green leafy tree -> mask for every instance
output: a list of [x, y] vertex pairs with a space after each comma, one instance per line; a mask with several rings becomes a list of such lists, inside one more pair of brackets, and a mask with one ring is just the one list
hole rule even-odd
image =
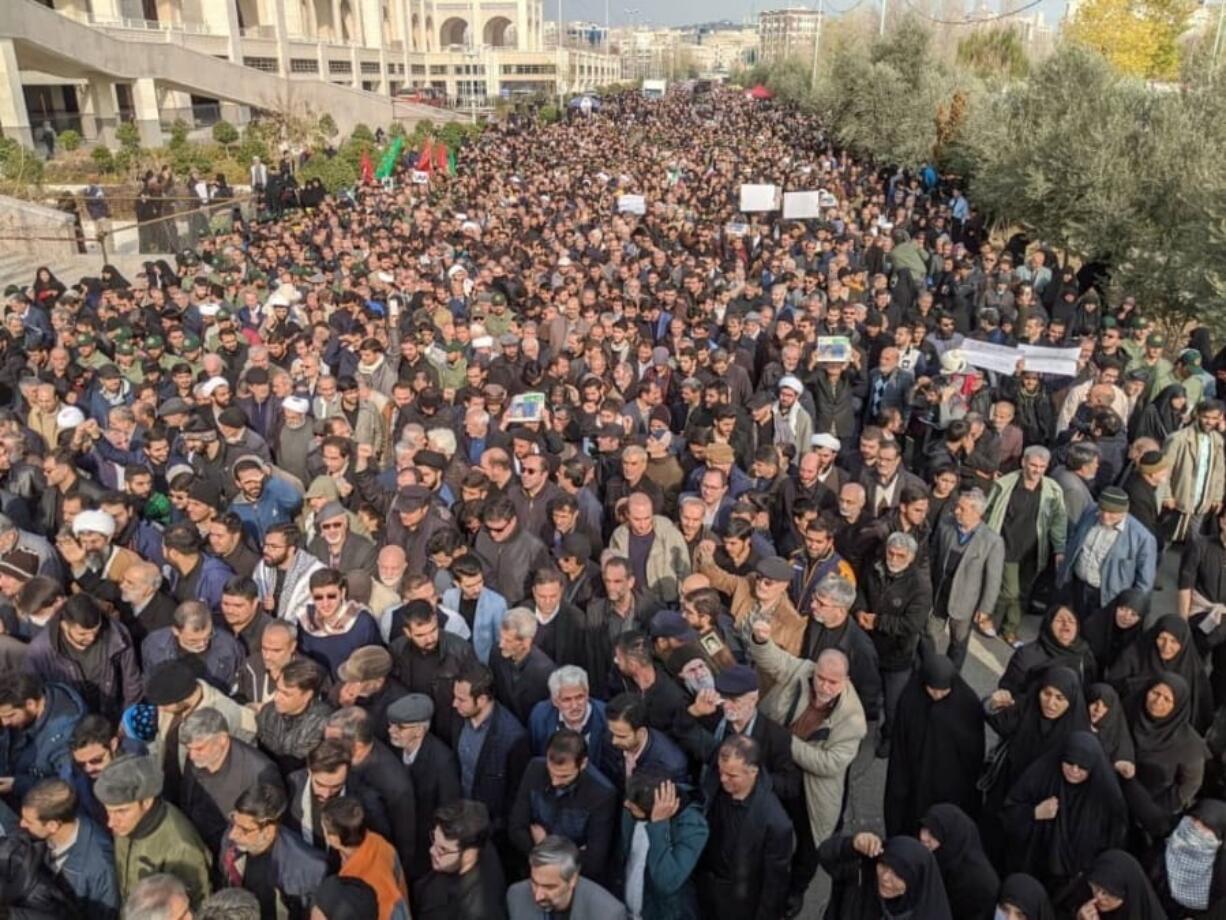
[[213, 140], [227, 149], [239, 141], [240, 137], [239, 133], [236, 127], [227, 121], [220, 120], [212, 126], [211, 132]]
[[299, 172], [298, 179], [304, 184], [312, 179], [319, 178], [329, 193], [334, 194], [341, 190], [355, 186], [358, 180], [358, 169], [345, 156], [327, 157], [320, 154], [311, 157]]
[[188, 140], [189, 128], [188, 124], [181, 118], [176, 118], [171, 127], [171, 138], [169, 146], [174, 147], [180, 147], [186, 144]]
[[115, 136], [122, 149], [134, 153], [140, 149], [140, 138], [139, 131], [133, 122], [125, 122], [116, 127]]
[[1074, 19], [1065, 26], [1064, 33], [1069, 41], [1102, 54], [1122, 73], [1150, 79], [1169, 80], [1178, 76], [1180, 61], [1180, 40], [1196, 7], [1194, 0], [1087, 0], [1079, 7]]
[[1018, 30], [1011, 25], [976, 29], [959, 41], [956, 56], [957, 63], [982, 79], [1002, 78], [1015, 80], [1024, 77], [1029, 69], [1029, 62]]
[[336, 138], [339, 134], [339, 129], [333, 117], [329, 113], [324, 113], [320, 117], [317, 123], [317, 132], [324, 138], [328, 140]]
[[43, 161], [30, 149], [23, 146], [13, 139], [0, 137], [0, 179], [19, 185], [37, 186], [42, 182], [44, 166]]

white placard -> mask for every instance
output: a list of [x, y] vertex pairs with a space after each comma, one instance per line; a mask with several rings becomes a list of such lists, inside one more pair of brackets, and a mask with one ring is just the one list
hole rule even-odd
[[1017, 348], [968, 339], [964, 339], [960, 347], [961, 352], [967, 363], [975, 367], [1012, 376], [1016, 371], [1018, 362], [1022, 356]]
[[411, 174], [411, 180], [414, 184], [423, 185], [429, 183], [429, 174], [423, 171], [415, 170]]
[[740, 187], [740, 197], [739, 210], [744, 213], [770, 211], [779, 210], [781, 205], [780, 189], [774, 185], [746, 184]]
[[642, 215], [646, 213], [645, 195], [621, 195], [618, 199], [618, 212]]
[[1026, 345], [1019, 345], [1019, 351], [1024, 359], [1024, 370], [1031, 372], [1069, 377], [1074, 377], [1078, 374], [1079, 347], [1061, 348]]
[[749, 224], [741, 222], [733, 222], [725, 225], [724, 231], [726, 236], [731, 236], [738, 237], [747, 235], [749, 231]]
[[783, 193], [783, 218], [788, 219], [800, 220], [815, 219], [820, 216], [820, 191], [797, 191]]

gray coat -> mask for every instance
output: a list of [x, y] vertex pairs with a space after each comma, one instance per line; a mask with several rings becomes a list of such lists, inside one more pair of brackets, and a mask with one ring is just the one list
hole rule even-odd
[[1095, 503], [1085, 479], [1061, 465], [1051, 473], [1051, 477], [1059, 484], [1062, 490], [1070, 529], [1079, 521], [1086, 508], [1090, 507]]
[[[570, 916], [584, 920], [626, 920], [628, 915], [625, 906], [615, 897], [596, 883], [581, 877], [575, 890], [571, 905]], [[507, 907], [510, 920], [547, 920], [547, 914], [536, 904], [532, 894], [530, 881], [525, 880], [512, 885], [507, 892]]]
[[[966, 545], [961, 559], [952, 576], [947, 611], [950, 620], [969, 621], [977, 611], [990, 612], [994, 610], [1001, 585], [1004, 562], [1004, 543], [1002, 538], [982, 522]], [[934, 582], [934, 597], [938, 595], [947, 556], [957, 545], [957, 529], [953, 520], [943, 520], [936, 531], [931, 559], [931, 570]]]

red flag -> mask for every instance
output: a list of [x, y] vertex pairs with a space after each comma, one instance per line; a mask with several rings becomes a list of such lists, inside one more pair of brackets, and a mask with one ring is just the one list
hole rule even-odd
[[446, 172], [448, 164], [448, 149], [445, 144], [439, 143], [434, 150], [435, 166], [441, 171]]
[[428, 173], [431, 172], [433, 164], [432, 161], [433, 152], [431, 139], [426, 139], [421, 152], [418, 158], [417, 170]]
[[361, 176], [363, 184], [373, 184], [374, 180], [374, 166], [369, 151], [363, 151], [360, 162]]

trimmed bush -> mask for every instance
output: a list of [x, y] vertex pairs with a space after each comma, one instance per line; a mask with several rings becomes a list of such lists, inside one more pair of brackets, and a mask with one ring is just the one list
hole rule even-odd
[[227, 147], [235, 143], [239, 140], [239, 133], [235, 126], [224, 120], [220, 120], [213, 125], [211, 131], [212, 137], [215, 142]]
[[311, 157], [298, 173], [298, 181], [304, 185], [312, 179], [319, 178], [328, 192], [334, 194], [343, 189], [355, 186], [358, 180], [358, 171], [345, 157], [339, 156], [331, 158], [321, 155]]
[[100, 172], [107, 174], [113, 173], [116, 168], [115, 158], [109, 148], [103, 145], [99, 145], [94, 147], [90, 154], [94, 167]]
[[80, 148], [82, 141], [82, 136], [76, 131], [72, 129], [67, 129], [59, 134], [57, 140], [60, 147], [67, 152], [72, 152]]

